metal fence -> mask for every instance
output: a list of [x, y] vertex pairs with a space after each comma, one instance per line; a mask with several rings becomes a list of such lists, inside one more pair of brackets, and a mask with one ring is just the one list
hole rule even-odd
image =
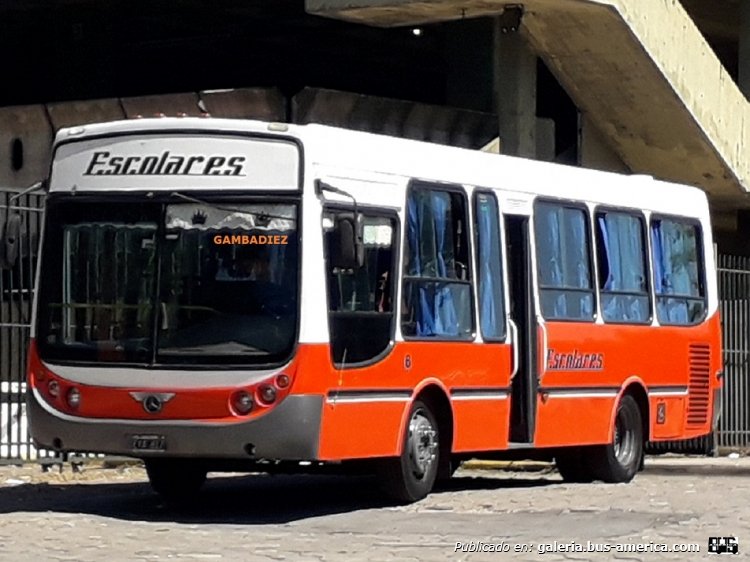
[[716, 437], [716, 445], [720, 450], [729, 449], [733, 450], [750, 449], [750, 386], [747, 381], [750, 371], [750, 257], [719, 255], [718, 262], [719, 290], [723, 332], [724, 366], [723, 408]]
[[[0, 188], [0, 227], [8, 212], [19, 211], [23, 218], [23, 235], [19, 261], [13, 269], [0, 269], [0, 462], [47, 457], [51, 453], [36, 450], [30, 440], [26, 423], [24, 399], [26, 390], [25, 376], [26, 352], [30, 331], [33, 287], [44, 194], [29, 193], [10, 201], [17, 191]], [[750, 385], [748, 378], [750, 371], [750, 257], [719, 255], [718, 262], [720, 309], [723, 326], [724, 372], [723, 411], [716, 434], [702, 438], [649, 445], [648, 451], [654, 453], [670, 452], [708, 454], [716, 451], [739, 450], [750, 450]]]
[[25, 377], [26, 352], [30, 330], [33, 288], [36, 266], [36, 251], [41, 222], [42, 209], [44, 196], [36, 193], [31, 193], [16, 197], [17, 191], [0, 188], [0, 229], [9, 212], [19, 212], [22, 217], [22, 232], [18, 262], [12, 269], [0, 269], [0, 462], [4, 460], [36, 458], [38, 454], [32, 445], [27, 431], [24, 400], [26, 388]]

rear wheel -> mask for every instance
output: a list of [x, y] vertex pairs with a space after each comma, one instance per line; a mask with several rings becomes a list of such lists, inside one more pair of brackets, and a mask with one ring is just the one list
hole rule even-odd
[[635, 475], [641, 466], [644, 449], [644, 443], [642, 417], [639, 406], [632, 396], [627, 395], [622, 398], [618, 406], [615, 421], [614, 434], [612, 443], [596, 448], [593, 466], [595, 476], [603, 481], [612, 483], [629, 482]]
[[420, 400], [416, 400], [411, 408], [403, 441], [402, 453], [398, 458], [386, 460], [382, 468], [381, 475], [384, 488], [389, 497], [401, 503], [410, 503], [425, 498], [432, 489], [436, 480], [440, 456], [440, 438], [437, 421], [429, 406]]
[[193, 461], [174, 459], [147, 459], [145, 463], [150, 485], [161, 497], [170, 502], [184, 502], [196, 495], [205, 482], [208, 470], [201, 464]]

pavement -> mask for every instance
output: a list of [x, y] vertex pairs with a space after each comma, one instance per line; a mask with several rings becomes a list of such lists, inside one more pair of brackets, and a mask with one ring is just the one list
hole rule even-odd
[[[736, 536], [741, 555], [719, 559], [744, 559], [750, 551], [750, 458], [715, 458], [666, 456], [647, 458], [646, 467], [630, 484], [563, 484], [552, 465], [537, 463], [534, 471], [513, 462], [492, 470], [469, 463], [456, 472], [456, 477], [422, 501], [405, 507], [386, 504], [373, 481], [363, 477], [226, 475], [211, 480], [193, 505], [177, 510], [164, 504], [149, 490], [143, 468], [136, 464], [117, 464], [113, 469], [99, 462], [85, 463], [77, 473], [68, 466], [46, 472], [33, 465], [0, 467], [0, 560], [25, 561], [172, 560], [270, 561], [433, 560], [716, 560], [707, 550], [709, 537]], [[673, 550], [693, 545], [701, 552], [654, 552], [661, 545]], [[653, 551], [619, 553], [611, 549], [618, 547], [649, 549]], [[609, 553], [592, 551], [609, 547]]]

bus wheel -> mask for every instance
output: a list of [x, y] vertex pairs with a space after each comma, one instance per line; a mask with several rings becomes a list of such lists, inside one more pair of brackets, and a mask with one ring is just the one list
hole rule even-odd
[[605, 446], [597, 448], [596, 461], [593, 466], [597, 477], [606, 482], [616, 483], [621, 482], [629, 482], [639, 470], [644, 452], [642, 417], [637, 403], [631, 395], [625, 395], [618, 406], [616, 415], [613, 442]]
[[593, 481], [594, 477], [589, 462], [588, 449], [583, 447], [570, 447], [559, 453], [555, 456], [555, 461], [556, 467], [565, 482], [578, 483], [589, 483]]
[[151, 487], [164, 499], [170, 502], [183, 502], [194, 496], [200, 489], [205, 482], [208, 471], [200, 464], [193, 461], [174, 459], [149, 459], [144, 462]]
[[438, 424], [428, 405], [417, 399], [412, 405], [403, 441], [403, 450], [399, 457], [385, 461], [381, 474], [385, 492], [393, 499], [401, 503], [411, 503], [426, 497], [432, 489], [437, 477], [440, 454]]

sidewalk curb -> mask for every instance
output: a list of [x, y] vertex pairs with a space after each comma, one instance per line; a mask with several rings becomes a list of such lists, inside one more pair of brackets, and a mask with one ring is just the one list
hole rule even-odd
[[518, 461], [520, 460], [508, 461], [482, 460], [473, 459], [465, 461], [461, 464], [461, 469], [466, 470], [488, 470], [526, 472], [543, 472], [553, 470], [554, 464], [549, 462], [537, 461]]

